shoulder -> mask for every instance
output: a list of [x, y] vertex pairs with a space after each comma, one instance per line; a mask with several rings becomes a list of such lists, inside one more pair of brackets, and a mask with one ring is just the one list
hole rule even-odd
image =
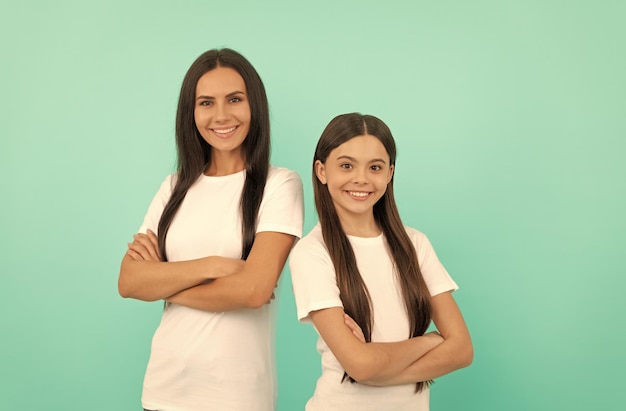
[[317, 224], [310, 232], [296, 243], [289, 256], [289, 264], [292, 277], [297, 283], [302, 284], [302, 281], [318, 283], [330, 278], [334, 279], [334, 267], [328, 250], [324, 242], [319, 224]]
[[269, 171], [268, 170], [267, 185], [276, 183], [280, 184], [282, 182], [290, 180], [295, 180], [300, 182], [300, 177], [296, 171], [285, 168], [271, 165]]
[[170, 188], [170, 190], [172, 190], [178, 180], [178, 173], [173, 173], [165, 177], [163, 184]]
[[178, 178], [178, 174], [177, 173], [173, 173], [165, 177], [160, 186], [158, 192], [159, 195], [169, 197], [171, 194], [174, 188]]
[[265, 194], [266, 196], [283, 198], [285, 196], [290, 197], [301, 198], [303, 195], [303, 188], [301, 180], [297, 172], [286, 168], [271, 166], [268, 172], [265, 188]]
[[178, 174], [177, 173], [173, 173], [168, 175], [162, 180], [161, 184], [161, 188], [167, 188], [171, 190], [172, 190], [176, 183], [178, 178]]
[[160, 218], [165, 207], [171, 196], [175, 184], [177, 180], [177, 174], [171, 174], [164, 179], [161, 183], [149, 206], [142, 225], [139, 230], [141, 232], [145, 232], [148, 228], [156, 232]]
[[418, 255], [424, 251], [433, 248], [430, 241], [426, 234], [412, 227], [406, 226], [405, 225], [405, 229], [411, 241], [414, 245], [417, 251], [418, 251]]
[[412, 242], [417, 243], [422, 241], [428, 237], [422, 232], [412, 227], [408, 226], [404, 226], [406, 232]]
[[328, 256], [328, 252], [323, 239], [321, 228], [318, 223], [309, 233], [297, 242], [292, 251], [291, 258], [298, 258], [303, 255], [309, 255]]

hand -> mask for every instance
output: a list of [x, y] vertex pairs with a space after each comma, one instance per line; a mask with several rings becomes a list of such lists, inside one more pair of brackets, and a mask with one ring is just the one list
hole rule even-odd
[[212, 271], [214, 278], [218, 278], [240, 273], [245, 266], [245, 260], [236, 259], [217, 256], [213, 256], [212, 259], [215, 269]]
[[162, 261], [162, 259], [158, 244], [158, 239], [155, 233], [148, 229], [147, 234], [138, 233], [134, 235], [132, 243], [128, 243], [128, 249], [127, 253], [134, 261]]
[[424, 334], [424, 337], [428, 338], [432, 341], [433, 345], [433, 348], [437, 346], [442, 343], [444, 339], [440, 334], [438, 331], [434, 331]]
[[344, 313], [344, 321], [345, 325], [349, 328], [353, 335], [359, 340], [364, 343], [366, 343], [364, 335], [361, 328], [360, 327], [349, 315]]

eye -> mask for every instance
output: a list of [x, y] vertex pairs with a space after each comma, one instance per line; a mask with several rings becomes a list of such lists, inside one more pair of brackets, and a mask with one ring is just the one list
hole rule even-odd
[[200, 106], [206, 106], [208, 107], [213, 105], [213, 102], [209, 100], [204, 100], [199, 103]]
[[229, 103], [237, 103], [242, 101], [243, 100], [239, 97], [233, 97], [227, 101], [229, 101]]
[[373, 171], [380, 171], [382, 170], [382, 166], [378, 165], [373, 165], [369, 168]]
[[348, 163], [342, 163], [341, 165], [340, 163], [340, 168], [347, 170], [350, 170], [352, 167], [352, 165]]

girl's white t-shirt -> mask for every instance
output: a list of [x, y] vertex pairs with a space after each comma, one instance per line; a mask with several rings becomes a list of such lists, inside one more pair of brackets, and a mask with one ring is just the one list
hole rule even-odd
[[[243, 309], [225, 312], [207, 312], [175, 304], [167, 304], [160, 324], [153, 337], [151, 353], [144, 381], [142, 403], [144, 408], [162, 411], [225, 410], [274, 410], [276, 399], [276, 380], [274, 362], [274, 309], [276, 301], [257, 309]], [[166, 250], [169, 262], [188, 260], [214, 255], [240, 259], [242, 244], [240, 200], [246, 173], [242, 172], [220, 177], [200, 176], [189, 190], [170, 227], [166, 240]], [[256, 232], [273, 231], [301, 237], [303, 220], [303, 201], [301, 180], [295, 171], [271, 166], [260, 208]], [[156, 232], [163, 209], [171, 194], [174, 174], [164, 181], [149, 208], [139, 232], [150, 229]]]
[[[345, 371], [320, 335], [316, 346], [322, 361], [322, 375], [318, 380], [313, 397], [307, 402], [306, 411], [383, 410], [425, 411], [429, 409], [429, 392], [427, 388], [415, 394], [415, 384], [384, 387], [375, 387], [357, 383], [341, 382]], [[395, 275], [392, 259], [388, 252], [384, 235], [372, 238], [348, 237], [354, 251], [359, 271], [369, 291], [373, 307], [373, 319], [372, 342], [392, 342], [406, 340], [409, 335], [409, 323], [400, 286]], [[323, 240], [321, 228], [318, 223], [309, 234], [297, 243], [290, 257], [290, 267], [299, 321], [310, 322], [309, 312], [332, 307], [343, 307], [337, 285], [334, 267]], [[410, 227], [405, 228], [416, 249], [421, 271], [431, 296], [458, 289], [456, 284], [439, 261], [429, 240], [424, 234]]]

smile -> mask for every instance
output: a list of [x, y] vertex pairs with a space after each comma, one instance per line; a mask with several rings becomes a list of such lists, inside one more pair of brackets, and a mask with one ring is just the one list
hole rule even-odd
[[224, 135], [225, 135], [234, 131], [237, 127], [238, 126], [234, 126], [229, 128], [219, 129], [213, 128], [212, 131], [217, 134]]
[[350, 191], [346, 191], [347, 194], [354, 199], [363, 200], [369, 197], [371, 193], [370, 192]]

